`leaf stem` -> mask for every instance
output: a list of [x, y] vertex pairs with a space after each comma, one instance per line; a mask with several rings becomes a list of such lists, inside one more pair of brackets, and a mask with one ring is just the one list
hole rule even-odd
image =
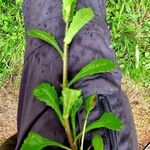
[[[70, 148], [58, 143], [57, 143], [57, 147], [58, 146], [63, 149], [70, 150], [72, 150]], [[56, 145], [50, 145], [52, 146], [56, 146]], [[49, 146], [48, 144], [47, 146]], [[48, 141], [48, 143], [49, 143], [49, 142]]]
[[89, 115], [88, 113], [85, 119], [82, 133], [81, 145], [80, 150], [83, 150], [84, 141], [86, 129], [87, 122], [88, 116]]

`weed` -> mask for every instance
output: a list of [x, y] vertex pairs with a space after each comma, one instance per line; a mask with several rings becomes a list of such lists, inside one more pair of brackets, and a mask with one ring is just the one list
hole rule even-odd
[[[150, 87], [150, 81], [149, 83], [150, 75], [150, 16], [150, 2], [147, 0], [138, 0], [140, 1], [134, 0], [135, 1], [129, 0], [117, 0], [119, 1], [111, 0], [107, 0], [107, 23], [110, 25], [112, 41], [112, 44], [116, 52], [120, 65], [124, 72], [137, 82], [147, 87]], [[1, 0], [0, 3], [0, 86], [4, 83], [9, 76], [18, 75], [18, 72], [22, 67], [24, 48], [24, 35], [23, 22], [21, 10], [21, 6], [22, 0], [10, 1], [12, 0]]]
[[146, 0], [138, 0], [140, 1], [134, 0], [119, 0], [117, 1], [113, 0], [109, 0], [107, 4], [107, 21], [110, 26], [111, 29], [112, 43], [113, 46], [116, 51], [119, 62], [122, 69], [124, 70], [125, 74], [127, 74], [133, 79], [139, 83], [141, 83], [146, 86], [150, 87], [150, 54], [150, 5], [150, 1]]
[[[77, 0], [62, 0], [62, 9], [63, 19], [65, 23], [65, 34], [63, 48], [64, 49], [60, 48], [55, 38], [52, 34], [45, 31], [34, 29], [30, 29], [27, 33], [31, 36], [45, 41], [55, 48], [60, 55], [62, 59], [63, 67], [63, 80], [62, 89], [61, 93], [62, 93], [61, 97], [58, 97], [55, 87], [48, 83], [42, 83], [33, 90], [33, 94], [39, 102], [43, 102], [54, 110], [58, 116], [61, 123], [66, 133], [70, 147], [67, 147], [62, 144], [57, 142], [52, 139], [46, 139], [41, 136], [37, 133], [31, 132], [25, 140], [20, 150], [25, 150], [29, 149], [36, 150], [40, 150], [48, 146], [60, 147], [64, 149], [71, 150], [79, 150], [77, 149], [83, 150], [84, 140], [85, 134], [90, 131], [101, 128], [106, 128], [112, 130], [117, 131], [122, 129], [123, 125], [122, 121], [115, 115], [111, 112], [102, 113], [104, 114], [96, 120], [87, 125], [87, 121], [90, 113], [95, 107], [96, 93], [94, 93], [86, 98], [84, 105], [84, 110], [83, 129], [78, 134], [76, 128], [76, 115], [80, 108], [83, 102], [82, 90], [70, 88], [73, 84], [82, 78], [87, 76], [91, 76], [98, 73], [110, 72], [116, 70], [116, 64], [112, 60], [103, 58], [93, 60], [85, 66], [75, 75], [71, 81], [68, 81], [68, 68], [69, 56], [68, 58], [69, 51], [69, 47], [74, 37], [78, 32], [86, 24], [94, 18], [94, 11], [90, 8], [82, 8], [76, 12], [76, 6]], [[103, 150], [104, 144], [101, 135], [95, 135], [93, 138], [92, 143], [95, 150]]]
[[15, 4], [17, 3], [11, 1], [3, 0], [4, 1], [0, 1], [0, 85], [2, 85], [6, 79], [11, 76], [18, 75], [18, 71], [22, 68], [23, 57], [24, 49], [24, 37], [23, 20], [21, 16], [21, 7], [19, 3]]

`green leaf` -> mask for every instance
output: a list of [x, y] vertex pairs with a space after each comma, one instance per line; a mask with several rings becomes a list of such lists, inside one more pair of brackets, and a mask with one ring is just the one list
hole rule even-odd
[[73, 19], [67, 32], [64, 40], [65, 43], [70, 44], [73, 38], [81, 28], [85, 25], [91, 20], [93, 19], [94, 15], [94, 13], [92, 9], [90, 8], [83, 8], [81, 9], [77, 12], [73, 18]]
[[63, 106], [63, 118], [68, 118], [71, 112], [71, 110], [76, 103], [78, 103], [81, 96], [81, 90], [76, 90], [67, 88], [63, 88], [62, 94]]
[[84, 140], [84, 138], [85, 136], [87, 123], [89, 114], [94, 108], [96, 99], [96, 95], [91, 95], [87, 97], [85, 103], [85, 114], [84, 121], [83, 130], [82, 134], [81, 145], [80, 149], [83, 150]]
[[123, 127], [123, 123], [117, 116], [110, 112], [106, 113], [104, 113], [99, 119], [93, 122], [87, 126], [86, 131], [87, 132], [94, 129], [104, 128], [111, 129], [111, 130], [118, 131], [122, 129]]
[[94, 150], [104, 150], [104, 143], [102, 137], [99, 135], [95, 135], [93, 139], [92, 140], [92, 144], [94, 148]]
[[60, 101], [58, 97], [57, 92], [53, 86], [52, 86], [48, 83], [43, 83], [39, 85], [33, 90], [33, 95], [40, 101], [46, 103], [46, 105], [52, 107], [55, 111], [59, 117], [61, 121], [62, 122], [63, 122], [62, 115], [60, 108]]
[[72, 19], [74, 15], [76, 4], [77, 0], [63, 0], [63, 1], [62, 5], [63, 3], [62, 8], [63, 19], [65, 23], [72, 21]]
[[96, 95], [94, 94], [95, 95], [91, 95], [86, 98], [85, 105], [85, 109], [86, 115], [90, 113], [94, 108], [96, 99]]
[[78, 99], [78, 100], [74, 105], [71, 110], [71, 112], [70, 116], [72, 125], [73, 135], [74, 139], [76, 136], [76, 115], [81, 106], [83, 102], [83, 98], [81, 95]]
[[36, 38], [40, 39], [47, 42], [48, 43], [54, 47], [61, 56], [63, 59], [63, 53], [58, 44], [58, 43], [55, 38], [52, 34], [46, 31], [35, 29], [31, 29], [27, 31], [27, 33], [28, 35], [33, 37]]
[[46, 147], [49, 146], [59, 147], [67, 150], [71, 150], [71, 149], [55, 141], [44, 138], [38, 134], [36, 133], [31, 132], [25, 140], [21, 148], [21, 150], [41, 150]]
[[70, 81], [69, 86], [70, 86], [75, 82], [80, 79], [84, 77], [93, 75], [99, 73], [109, 72], [113, 71], [116, 67], [116, 64], [110, 59], [106, 59], [102, 58], [100, 59], [96, 59], [92, 61], [92, 62], [88, 64], [79, 71], [79, 73]]
[[[101, 128], [105, 128], [110, 129], [116, 131], [120, 131], [123, 127], [123, 123], [121, 119], [120, 119], [114, 114], [110, 112], [106, 113], [104, 113], [98, 120], [94, 121], [86, 127], [86, 133], [92, 130], [98, 129]], [[80, 132], [77, 136], [75, 140], [76, 142], [80, 136], [81, 137], [83, 132]]]
[[77, 0], [73, 0], [72, 4], [71, 5], [70, 17], [69, 19], [71, 22], [75, 13], [75, 11]]

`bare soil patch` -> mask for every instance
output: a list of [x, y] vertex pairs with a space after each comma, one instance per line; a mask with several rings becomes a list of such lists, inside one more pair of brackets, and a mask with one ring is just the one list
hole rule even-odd
[[122, 89], [125, 91], [128, 96], [131, 106], [135, 123], [137, 132], [138, 141], [140, 150], [143, 150], [145, 146], [149, 143], [150, 143], [150, 89], [146, 88], [143, 88], [138, 86], [132, 81], [128, 78], [125, 78], [123, 81], [122, 85]]
[[[150, 89], [142, 88], [135, 85], [135, 83], [128, 78], [124, 78], [122, 85], [122, 89], [127, 93], [132, 109], [136, 127], [137, 131], [139, 146], [141, 150], [150, 142]], [[17, 109], [17, 105], [19, 89], [18, 86], [11, 83], [7, 83], [7, 85], [0, 88], [0, 143], [4, 142], [7, 138], [16, 133], [16, 123]]]
[[18, 94], [18, 86], [15, 86], [9, 83], [7, 85], [0, 88], [0, 143], [1, 143], [7, 139], [10, 136], [16, 133], [16, 122], [17, 110]]

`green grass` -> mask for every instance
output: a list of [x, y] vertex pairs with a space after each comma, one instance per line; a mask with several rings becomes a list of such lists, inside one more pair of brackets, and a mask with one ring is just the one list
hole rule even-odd
[[[121, 67], [126, 75], [128, 75], [137, 82], [137, 83], [150, 88], [150, 0], [107, 0], [107, 22], [109, 25], [111, 30], [111, 34], [112, 44], [115, 50]], [[24, 36], [23, 21], [21, 11], [21, 0], [11, 1], [13, 0], [0, 0], [0, 85], [5, 82], [8, 78], [16, 75], [20, 76], [20, 71], [19, 71], [22, 67], [24, 48], [25, 43], [24, 40]]]
[[112, 45], [116, 51], [117, 56], [121, 67], [127, 75], [128, 75], [138, 83], [142, 84], [142, 85], [150, 87], [150, 1], [148, 0], [109, 0], [107, 4], [107, 21], [111, 28]]
[[10, 77], [18, 75], [18, 73], [22, 66], [24, 49], [24, 38], [23, 21], [21, 13], [21, 8], [20, 1], [2, 0], [0, 0], [0, 85], [1, 85]]

